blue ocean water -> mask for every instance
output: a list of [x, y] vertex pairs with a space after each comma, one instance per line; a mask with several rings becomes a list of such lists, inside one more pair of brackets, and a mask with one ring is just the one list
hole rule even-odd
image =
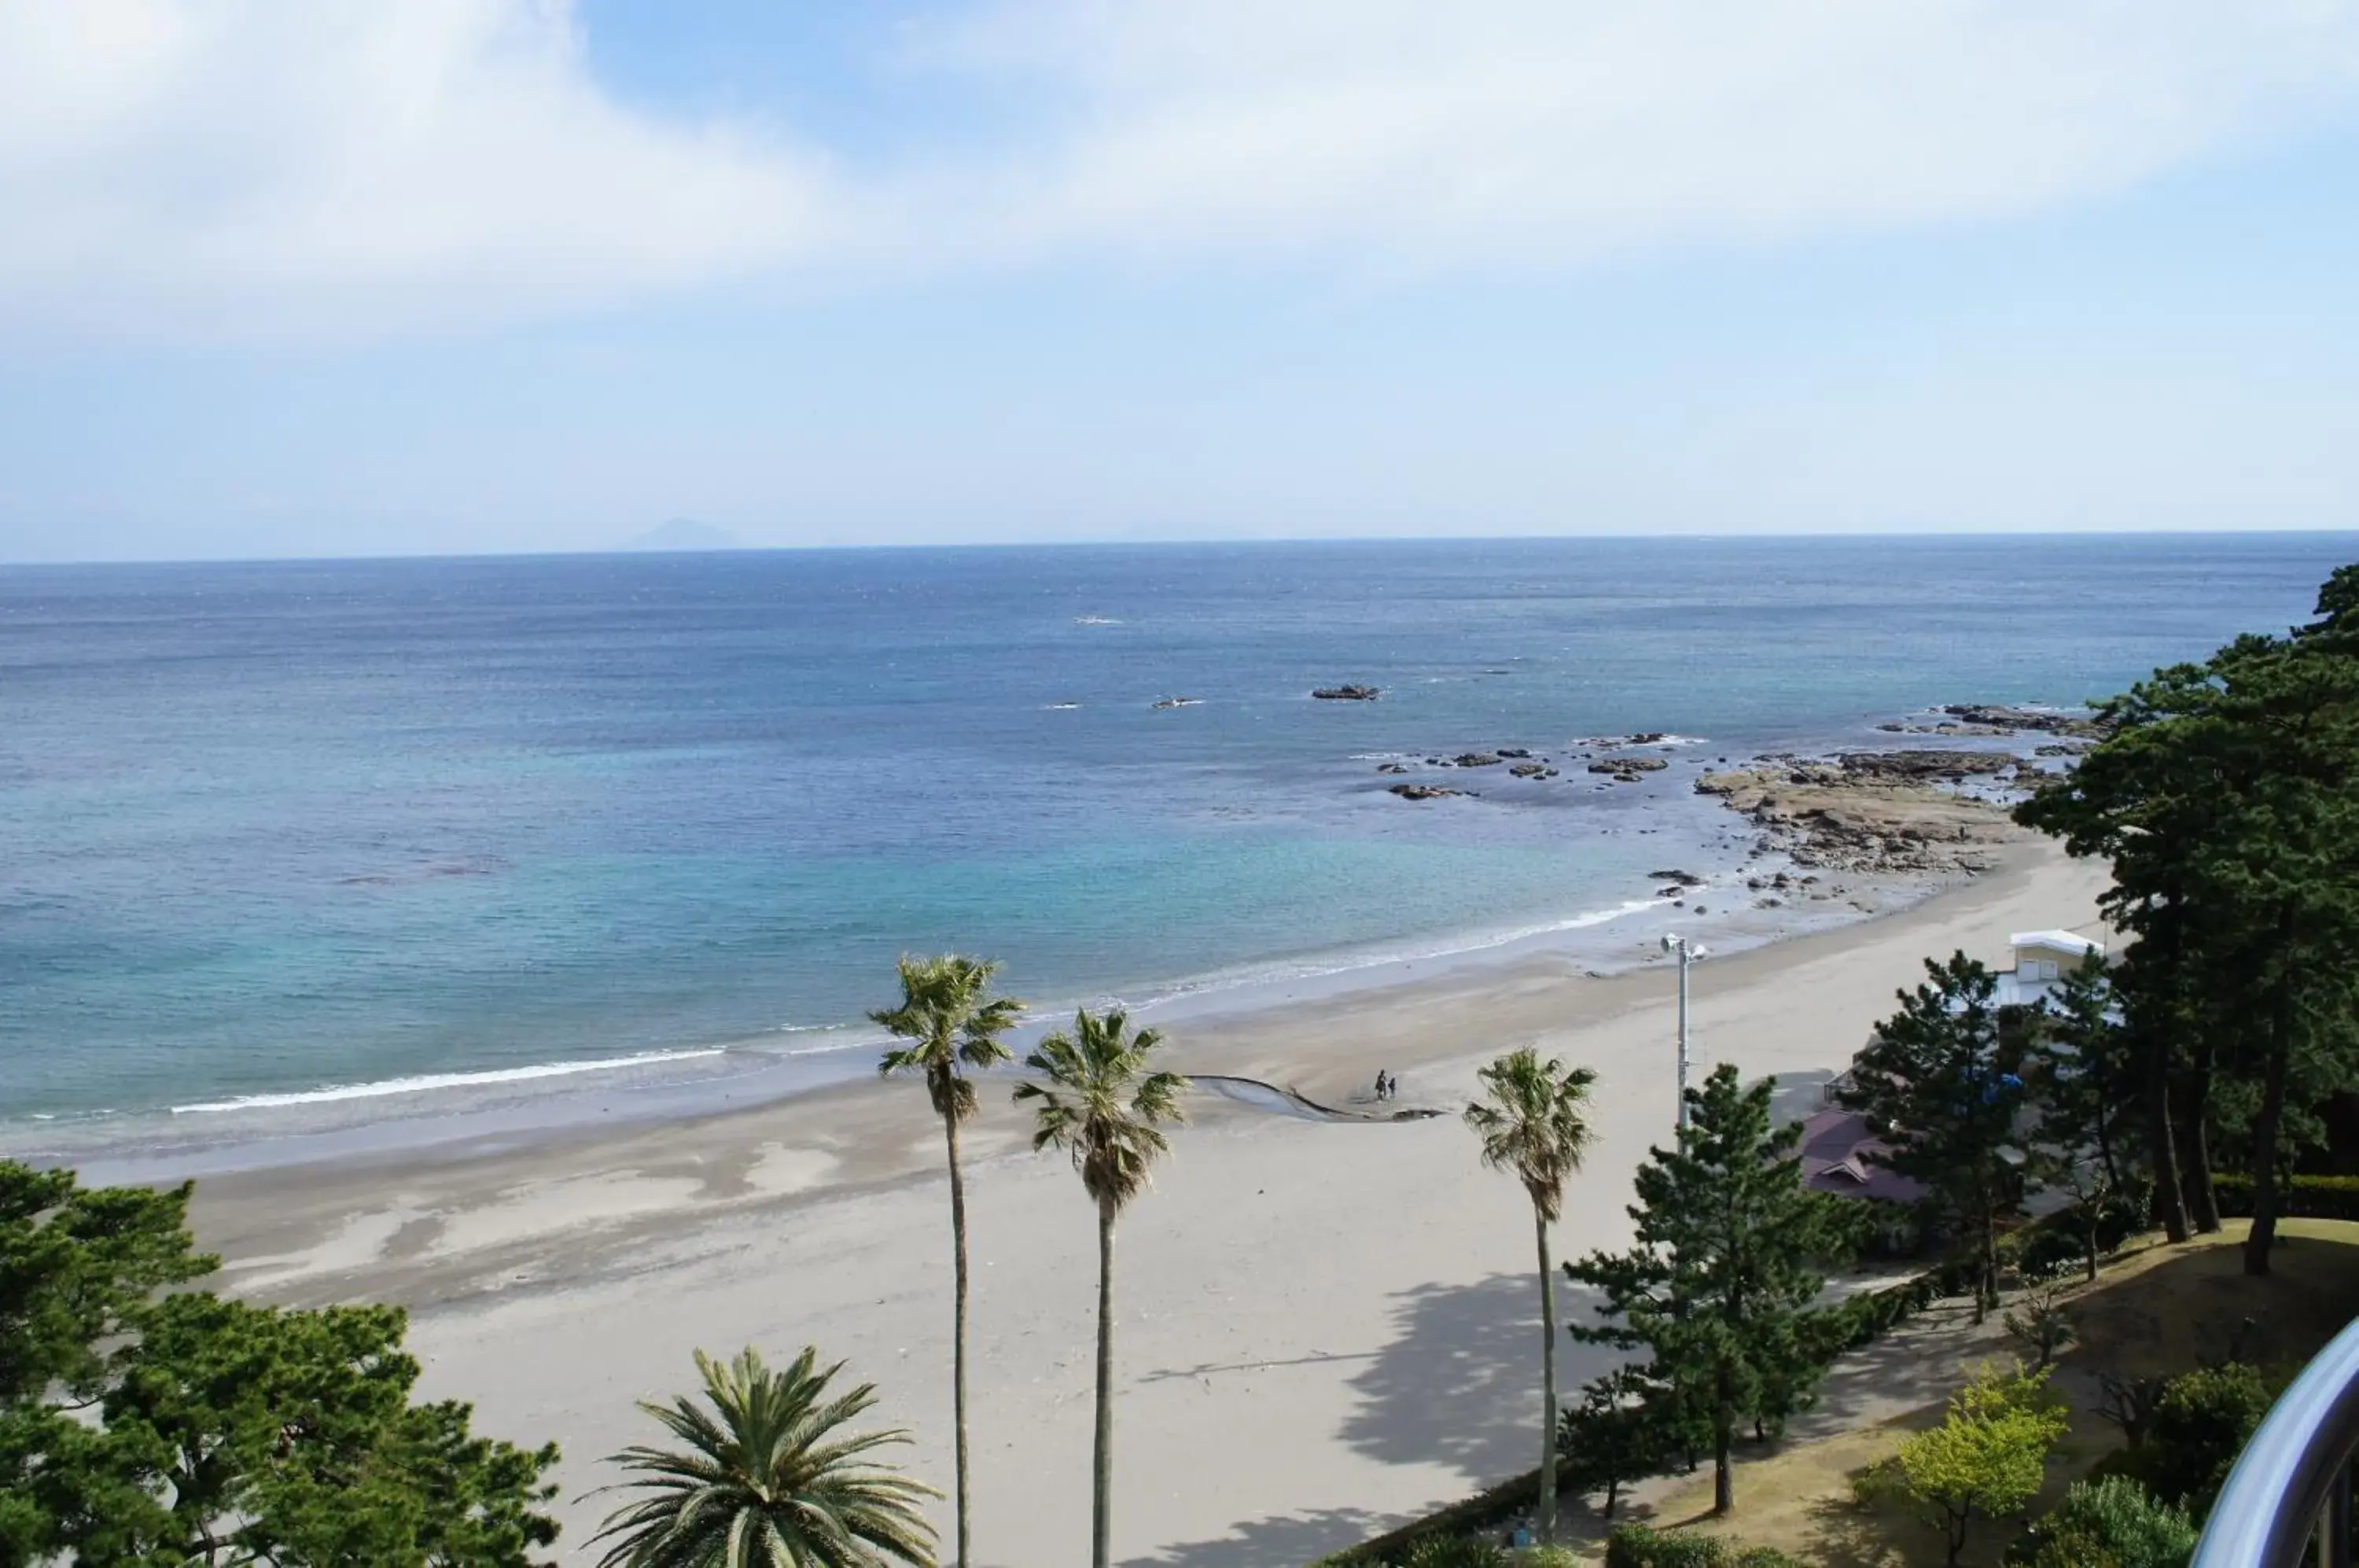
[[[1717, 830], [1680, 779], [1620, 790], [1582, 776], [1417, 806], [1383, 793], [1378, 759], [1644, 730], [1699, 737], [1712, 756], [1855, 740], [1875, 722], [1948, 700], [2075, 702], [2245, 631], [2306, 618], [2316, 584], [2359, 538], [2319, 537], [1545, 541], [901, 550], [0, 569], [0, 1122], [114, 1115], [426, 1075], [521, 1070], [828, 1029], [888, 1000], [896, 953], [957, 946], [1003, 958], [1014, 986], [1037, 998], [1099, 996], [1564, 919], [1644, 893], [1646, 875]], [[1375, 703], [1311, 702], [1311, 687], [1353, 681], [1385, 688]], [[1672, 836], [1630, 831], [1650, 811]]]

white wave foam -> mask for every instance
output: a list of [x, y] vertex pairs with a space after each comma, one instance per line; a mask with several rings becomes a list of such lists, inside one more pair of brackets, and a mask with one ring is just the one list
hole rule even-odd
[[1389, 944], [1384, 947], [1310, 956], [1286, 963], [1240, 967], [1191, 977], [1151, 990], [1138, 1005], [1150, 1006], [1255, 986], [1330, 979], [1408, 964], [1473, 958], [1513, 944], [1609, 924], [1632, 915], [1671, 907], [1669, 897], [1643, 897], [1564, 917], [1504, 929], [1458, 933], [1429, 942]]
[[1687, 735], [1672, 733], [1582, 736], [1567, 743], [1570, 746], [1611, 749], [1654, 746], [1667, 747], [1710, 745], [1709, 737]]
[[516, 1068], [421, 1075], [297, 1092], [251, 1094], [221, 1101], [195, 1103], [170, 1107], [173, 1115], [214, 1113], [285, 1107], [401, 1095], [450, 1088], [467, 1088], [575, 1075], [720, 1056], [725, 1051], [718, 1047], [645, 1053], [612, 1059], [550, 1062]]

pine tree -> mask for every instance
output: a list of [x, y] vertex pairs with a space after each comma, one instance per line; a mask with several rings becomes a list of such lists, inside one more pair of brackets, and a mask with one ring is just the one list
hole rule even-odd
[[1579, 1402], [1565, 1410], [1559, 1435], [1568, 1490], [1577, 1497], [1603, 1491], [1604, 1518], [1614, 1518], [1623, 1487], [1658, 1471], [1673, 1452], [1677, 1434], [1668, 1415], [1669, 1391], [1645, 1369], [1626, 1365], [1585, 1385]]
[[1571, 1325], [1576, 1339], [1650, 1351], [1653, 1375], [1672, 1386], [1670, 1404], [1707, 1427], [1715, 1465], [1714, 1512], [1733, 1508], [1731, 1448], [1743, 1424], [1781, 1417], [1805, 1399], [1821, 1365], [1811, 1308], [1825, 1281], [1818, 1268], [1843, 1251], [1844, 1227], [1826, 1199], [1803, 1187], [1799, 1157], [1799, 1125], [1772, 1126], [1770, 1083], [1744, 1088], [1734, 1066], [1723, 1063], [1686, 1097], [1691, 1112], [1673, 1150], [1655, 1149], [1636, 1175], [1636, 1242], [1624, 1255], [1595, 1254], [1564, 1267], [1570, 1278], [1602, 1293], [1599, 1325]]
[[1841, 1104], [1867, 1116], [1886, 1147], [1869, 1158], [1925, 1187], [1928, 1200], [1977, 1258], [1976, 1322], [1997, 1300], [1996, 1241], [2000, 1221], [2019, 1208], [2026, 1182], [2015, 1128], [2023, 1088], [2014, 1049], [2003, 1036], [1995, 998], [1995, 976], [1960, 952], [1945, 963], [1925, 961], [1930, 983], [1899, 994], [1902, 1010], [1878, 1026], [1875, 1040], [1855, 1058], [1849, 1085], [1838, 1092]]
[[2083, 1240], [2086, 1278], [2095, 1279], [2104, 1215], [2124, 1190], [2125, 1166], [2120, 1136], [2125, 1116], [2136, 1097], [2136, 1073], [2102, 958], [2093, 953], [2064, 978], [2035, 1016], [2025, 1074], [2035, 1114], [2030, 1128], [2033, 1169], [2041, 1184], [2071, 1193]]
[[[2301, 1120], [2300, 1092], [2345, 1073], [2354, 1051], [2354, 979], [2345, 957], [2359, 942], [2359, 567], [2344, 566], [2320, 591], [2317, 620], [2283, 637], [2242, 637], [2204, 662], [2164, 670], [2099, 708], [2113, 735], [2017, 811], [2020, 821], [2062, 837], [2070, 854], [2107, 857], [2115, 881], [2103, 901], [2111, 919], [2135, 936], [2118, 983], [2134, 1039], [2144, 1048], [2158, 1205], [2175, 1241], [2189, 1232], [2179, 1165], [2201, 1208], [2208, 1201], [2202, 1144], [2215, 1077], [2224, 1075], [2234, 1096], [2251, 1095], [2250, 1155], [2256, 1212], [2245, 1259], [2248, 1273], [2267, 1273], [2277, 1208], [2280, 1147]], [[2175, 1130], [2169, 1089], [2179, 1089]]]

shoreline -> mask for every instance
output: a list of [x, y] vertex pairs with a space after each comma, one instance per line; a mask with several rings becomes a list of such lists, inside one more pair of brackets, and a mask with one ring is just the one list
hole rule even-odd
[[[803, 1089], [739, 1104], [614, 1116], [553, 1126], [468, 1127], [430, 1142], [369, 1149], [333, 1134], [334, 1147], [304, 1149], [308, 1157], [197, 1172], [142, 1173], [134, 1160], [91, 1163], [85, 1181], [198, 1180], [199, 1204], [216, 1232], [206, 1242], [232, 1258], [268, 1258], [267, 1276], [311, 1247], [288, 1233], [365, 1205], [386, 1183], [407, 1183], [460, 1198], [488, 1186], [524, 1187], [591, 1165], [620, 1170], [671, 1165], [689, 1153], [701, 1170], [689, 1204], [775, 1198], [809, 1202], [940, 1175], [940, 1149], [922, 1134], [935, 1126], [906, 1083], [878, 1081], [872, 1050], [846, 1051], [850, 1071]], [[1674, 974], [1650, 933], [1647, 956], [1609, 973], [1588, 966], [1584, 954], [1539, 950], [1413, 974], [1418, 961], [1396, 961], [1383, 981], [1332, 991], [1308, 975], [1281, 991], [1177, 1020], [1135, 1013], [1141, 1022], [1168, 1029], [1170, 1067], [1209, 1080], [1238, 1080], [1361, 1120], [1376, 1069], [1409, 1075], [1400, 1110], [1434, 1110], [1422, 1078], [1489, 1050], [1464, 1044], [1451, 1021], [1479, 1014], [1487, 1038], [1521, 1040], [1596, 1028], [1670, 1001]], [[2049, 876], [2091, 870], [2042, 841], [1995, 847], [1993, 871], [1938, 887], [1903, 905], [1813, 930], [1712, 951], [1692, 968], [1695, 994], [1752, 986], [1864, 944], [1891, 945], [1919, 929], [1952, 926], [1980, 909], [2011, 900]], [[1230, 1094], [1208, 1084], [1190, 1097], [1195, 1115], [1211, 1123], [1291, 1119], [1266, 1096]], [[761, 1169], [761, 1148], [780, 1133], [805, 1135], [824, 1126], [830, 1156]], [[999, 1159], [1016, 1150], [969, 1134], [970, 1160]], [[981, 1076], [986, 1099], [1018, 1078], [1005, 1068]], [[1655, 930], [1691, 926], [1651, 909]], [[441, 1205], [431, 1196], [408, 1206], [423, 1216]], [[1353, 1046], [1338, 1051], [1329, 1037], [1348, 1032]], [[908, 1149], [887, 1149], [891, 1137], [907, 1138]]]
[[[152, 1183], [327, 1165], [465, 1160], [483, 1148], [563, 1142], [622, 1127], [657, 1127], [765, 1111], [861, 1083], [886, 1041], [864, 1025], [842, 1024], [851, 1037], [835, 1044], [779, 1051], [770, 1037], [578, 1063], [554, 1063], [200, 1104], [145, 1116], [163, 1131], [186, 1126], [190, 1133], [175, 1141], [129, 1117], [81, 1148], [32, 1150], [21, 1156], [41, 1165], [74, 1164], [92, 1181]], [[2004, 875], [2003, 866], [1977, 876], [1860, 877], [1821, 904], [1691, 912], [1667, 897], [1640, 898], [1508, 931], [1438, 934], [1402, 952], [1335, 953], [1268, 974], [1223, 975], [1169, 983], [1136, 1003], [1110, 994], [1029, 1010], [1008, 1040], [1018, 1054], [1078, 1007], [1124, 1006], [1143, 1025], [1186, 1032], [1227, 1029], [1267, 1012], [1426, 986], [1480, 986], [1527, 965], [1551, 966], [1601, 984], [1660, 967], [1654, 933], [1672, 923], [1726, 959], [1859, 930]], [[1734, 874], [1685, 889], [1689, 895], [1727, 895]], [[325, 1111], [319, 1125], [288, 1124], [288, 1111]], [[2002, 864], [2024, 844], [1992, 846]], [[223, 1118], [212, 1126], [177, 1119], [193, 1114]]]
[[[153, 1182], [288, 1167], [452, 1158], [486, 1146], [562, 1141], [587, 1129], [679, 1122], [799, 1100], [864, 1078], [884, 1038], [862, 1022], [843, 1022], [663, 1050], [220, 1098], [150, 1111], [62, 1123], [46, 1117], [12, 1130], [0, 1150], [38, 1165], [76, 1165], [96, 1181]], [[1994, 822], [1975, 824], [1973, 853], [1883, 866], [1811, 860], [1808, 836], [1709, 787], [1709, 765], [1696, 757], [1694, 788], [1636, 803], [1654, 825], [1619, 829], [1643, 835], [1679, 828], [1698, 810], [1715, 826], [1665, 844], [1664, 857], [1705, 869], [1656, 872], [1649, 894], [1506, 926], [1439, 931], [1373, 945], [1318, 952], [1030, 1008], [1009, 1040], [1019, 1053], [1076, 1007], [1124, 1006], [1145, 1025], [1194, 1030], [1279, 1007], [1335, 1002], [1403, 985], [1481, 979], [1530, 962], [1560, 962], [1598, 980], [1659, 964], [1654, 942], [1666, 920], [1723, 955], [1808, 939], [1905, 911], [1995, 873], [2029, 839]], [[1914, 800], [1883, 802], [1886, 822], [1956, 816], [1957, 801], [1922, 792]], [[1746, 758], [1744, 768], [1784, 767], [1787, 753]], [[1875, 807], [1874, 789], [1854, 789], [1849, 802]], [[782, 1048], [780, 1037], [813, 1036], [822, 1042]], [[1943, 821], [1939, 837], [1968, 833]]]
[[[1597, 1069], [1596, 1143], [1558, 1228], [1560, 1256], [1622, 1243], [1629, 1173], [1673, 1122], [1669, 970], [1659, 964], [1595, 980], [1560, 955], [1203, 1021], [1174, 1038], [1169, 1067], [1256, 1079], [1344, 1111], [1359, 1108], [1378, 1066], [1401, 1076], [1400, 1107], [1446, 1113], [1415, 1122], [1339, 1122], [1280, 1115], [1199, 1092], [1156, 1185], [1123, 1220], [1119, 1555], [1166, 1568], [1260, 1568], [1317, 1556], [1522, 1468], [1538, 1399], [1531, 1365], [1530, 1213], [1511, 1181], [1483, 1169], [1455, 1112], [1483, 1059], [1524, 1042]], [[473, 1400], [480, 1431], [565, 1445], [562, 1562], [576, 1562], [595, 1522], [600, 1456], [643, 1437], [632, 1402], [687, 1387], [690, 1350], [817, 1346], [881, 1388], [877, 1422], [913, 1430], [912, 1467], [928, 1480], [948, 1475], [948, 1252], [939, 1127], [916, 1084], [866, 1081], [728, 1115], [474, 1149], [464, 1157], [252, 1171], [201, 1182], [191, 1214], [201, 1244], [225, 1256], [223, 1290], [285, 1305], [377, 1299], [409, 1307], [428, 1395]], [[1064, 1161], [1030, 1153], [1024, 1120], [995, 1083], [966, 1137], [975, 1277], [977, 1566], [1063, 1561], [1086, 1529], [1093, 1246], [1088, 1206]], [[1780, 1115], [1801, 1114], [1932, 955], [2001, 956], [2009, 930], [2092, 924], [2104, 870], [2035, 842], [1985, 875], [1904, 911], [1701, 962], [1692, 975], [1697, 1073], [1723, 1059], [1782, 1083]], [[1579, 1346], [1566, 1356], [1566, 1388], [1600, 1369]]]

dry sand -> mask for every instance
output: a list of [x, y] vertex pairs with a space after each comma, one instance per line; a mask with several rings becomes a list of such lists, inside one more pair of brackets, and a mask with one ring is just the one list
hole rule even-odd
[[[412, 1305], [428, 1392], [473, 1399], [484, 1431], [563, 1443], [565, 1560], [579, 1561], [608, 1499], [580, 1495], [614, 1477], [599, 1457], [652, 1433], [632, 1401], [688, 1389], [690, 1351], [756, 1345], [781, 1360], [809, 1342], [881, 1389], [880, 1420], [913, 1430], [910, 1466], [938, 1486], [950, 1480], [949, 1240], [939, 1132], [914, 1084], [864, 1084], [735, 1116], [433, 1161], [257, 1173], [206, 1182], [196, 1208], [201, 1238], [228, 1257], [230, 1286], [275, 1301], [385, 1299]], [[1455, 1114], [1401, 1125], [1330, 1125], [1266, 1115], [1202, 1095], [1158, 1185], [1124, 1219], [1118, 1247], [1115, 1554], [1123, 1563], [1207, 1568], [1289, 1568], [1531, 1465], [1538, 1452], [1537, 1307], [1528, 1207], [1512, 1181], [1483, 1170]], [[1671, 977], [1666, 965], [1607, 980], [1540, 960], [1194, 1025], [1172, 1047], [1172, 1066], [1284, 1082], [1332, 1104], [1361, 1096], [1380, 1066], [1402, 1074], [1404, 1104], [1456, 1111], [1482, 1059], [1526, 1041], [1597, 1069], [1600, 1139], [1555, 1236], [1560, 1258], [1625, 1239], [1629, 1172], [1672, 1125]], [[1047, 1568], [1086, 1561], [1094, 1250], [1092, 1212], [1066, 1164], [1026, 1150], [1022, 1122], [995, 1086], [968, 1144], [975, 1278], [973, 1404], [976, 1567]], [[1792, 1078], [1799, 1112], [1933, 955], [1957, 949], [1999, 963], [2009, 930], [2094, 927], [2103, 871], [2036, 844], [2009, 851], [2005, 867], [1905, 913], [1698, 965], [1693, 974], [1696, 1055]], [[1591, 1376], [1595, 1352], [1566, 1345], [1564, 1385]]]

